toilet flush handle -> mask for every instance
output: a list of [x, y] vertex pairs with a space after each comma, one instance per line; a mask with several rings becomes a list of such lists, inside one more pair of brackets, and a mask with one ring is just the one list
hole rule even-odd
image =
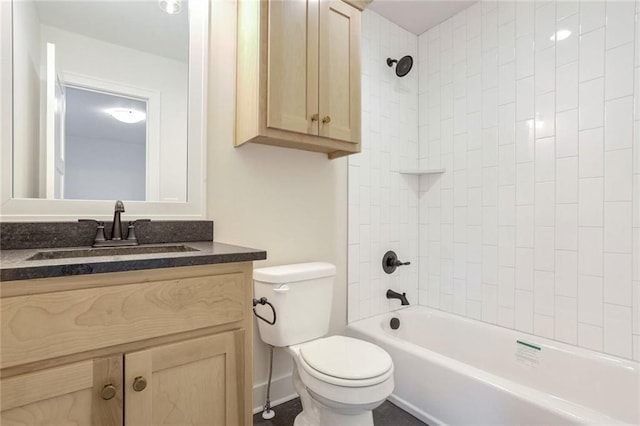
[[277, 293], [285, 293], [289, 291], [290, 290], [289, 286], [285, 284], [277, 288], [274, 288], [273, 291]]

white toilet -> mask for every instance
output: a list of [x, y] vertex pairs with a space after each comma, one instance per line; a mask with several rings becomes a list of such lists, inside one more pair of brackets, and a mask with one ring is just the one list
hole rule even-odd
[[[276, 313], [276, 323], [272, 325], [258, 319], [260, 335], [263, 341], [276, 347], [284, 347], [294, 360], [293, 380], [295, 389], [301, 398], [303, 410], [295, 419], [295, 426], [318, 425], [373, 425], [372, 410], [378, 406], [390, 395], [394, 387], [392, 358], [381, 348], [368, 342], [343, 336], [324, 337], [328, 331], [332, 300], [332, 292], [336, 270], [335, 266], [328, 263], [316, 262], [263, 268], [254, 270], [254, 289], [256, 298], [266, 297], [273, 305]], [[258, 306], [260, 313], [270, 318], [269, 310]]]

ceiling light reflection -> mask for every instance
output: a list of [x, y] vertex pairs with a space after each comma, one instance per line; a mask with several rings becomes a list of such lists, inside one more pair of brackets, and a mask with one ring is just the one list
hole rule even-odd
[[159, 0], [159, 7], [164, 11], [169, 14], [178, 14], [181, 12], [182, 8], [182, 1], [180, 0]]
[[566, 29], [561, 29], [563, 30], [559, 30], [549, 38], [552, 41], [561, 41], [567, 39], [572, 33], [571, 31]]
[[117, 120], [124, 123], [131, 124], [137, 123], [142, 121], [146, 119], [146, 114], [145, 112], [128, 108], [111, 108], [104, 111], [110, 115]]

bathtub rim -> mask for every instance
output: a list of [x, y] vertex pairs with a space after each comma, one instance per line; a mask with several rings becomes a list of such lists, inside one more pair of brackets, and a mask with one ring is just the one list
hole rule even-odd
[[[347, 324], [347, 330], [351, 327], [361, 327], [361, 325], [379, 319], [379, 325], [386, 331], [385, 324], [385, 320], [389, 320], [397, 313], [423, 310], [432, 315], [445, 318], [452, 317], [458, 320], [476, 327], [491, 328], [496, 327], [506, 332], [526, 336], [526, 339], [517, 339], [520, 340], [525, 340], [529, 343], [533, 343], [538, 346], [556, 350], [560, 352], [574, 354], [582, 357], [595, 358], [606, 363], [615, 364], [623, 368], [640, 373], [640, 362], [632, 359], [624, 358], [598, 351], [554, 340], [527, 332], [505, 327], [497, 324], [488, 323], [484, 321], [472, 319], [458, 314], [452, 313], [421, 305], [412, 305], [399, 308], [395, 310], [358, 320]], [[401, 341], [405, 340], [385, 332], [385, 335], [394, 340]]]

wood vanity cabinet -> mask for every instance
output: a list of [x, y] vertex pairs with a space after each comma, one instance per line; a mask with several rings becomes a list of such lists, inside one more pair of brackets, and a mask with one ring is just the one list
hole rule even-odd
[[361, 11], [350, 4], [362, 5], [362, 3], [333, 0], [254, 1], [238, 0], [238, 33], [236, 117], [236, 146], [251, 142], [322, 152], [333, 158], [360, 152], [361, 146]]
[[0, 307], [2, 339], [0, 366], [0, 425], [75, 424], [104, 426], [123, 425], [247, 425], [251, 424], [252, 380], [252, 263], [240, 263], [6, 282], [0, 285]]

